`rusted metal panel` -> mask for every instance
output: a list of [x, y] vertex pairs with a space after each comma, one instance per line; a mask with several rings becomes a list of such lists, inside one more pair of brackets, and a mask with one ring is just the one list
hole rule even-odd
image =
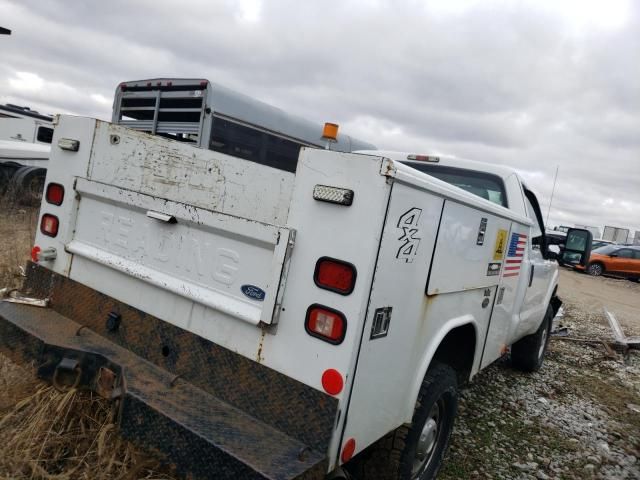
[[[51, 308], [68, 318], [86, 327], [172, 374], [214, 395], [220, 399], [248, 413], [257, 419], [295, 438], [318, 451], [326, 451], [330, 442], [339, 403], [336, 399], [276, 371], [191, 333], [117, 301], [110, 297], [30, 262], [25, 287], [33, 296], [49, 296]], [[111, 332], [108, 327], [108, 317], [111, 312], [119, 314], [119, 326]]]
[[286, 224], [294, 178], [292, 173], [272, 168], [252, 162], [240, 161], [234, 157], [207, 150], [195, 149], [190, 145], [178, 142], [162, 141], [155, 137], [116, 125], [97, 121], [94, 149], [91, 156], [88, 179], [169, 200], [183, 202], [194, 206], [232, 215], [279, 225]]
[[35, 360], [39, 366], [38, 375], [64, 388], [60, 368], [74, 372], [69, 383], [96, 389], [106, 368], [115, 376], [111, 380], [122, 404], [120, 423], [123, 435], [164, 456], [168, 462], [175, 464], [177, 471], [194, 478], [237, 479], [277, 479], [322, 478], [327, 469], [325, 454], [261, 421], [168, 371], [150, 363], [92, 331], [50, 309], [43, 309], [3, 302], [0, 306], [0, 351], [19, 361]]

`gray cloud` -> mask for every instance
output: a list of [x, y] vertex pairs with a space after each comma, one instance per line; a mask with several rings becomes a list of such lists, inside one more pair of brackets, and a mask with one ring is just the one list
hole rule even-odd
[[[188, 2], [127, 1], [97, 2], [39, 0], [0, 0], [4, 25], [13, 29], [13, 36], [0, 38], [3, 61], [0, 65], [0, 101], [26, 104], [51, 112], [69, 112], [109, 118], [113, 92], [119, 81], [160, 76], [206, 77], [315, 121], [337, 121], [347, 130], [386, 149], [433, 151], [509, 165], [519, 169], [538, 193], [546, 212], [555, 168], [560, 165], [559, 183], [550, 217], [551, 223], [612, 224], [640, 229], [640, 63], [640, 12], [637, 2], [628, 1], [626, 18], [618, 26], [599, 25], [598, 12], [580, 25], [575, 23], [593, 2], [575, 3], [580, 12], [560, 14], [552, 2], [469, 2], [465, 8], [452, 9], [451, 2], [387, 2], [343, 1], [308, 2], [244, 0]], [[19, 72], [30, 72], [42, 80], [40, 88], [20, 88]], [[606, 5], [615, 13], [617, 2], [613, 0]]]

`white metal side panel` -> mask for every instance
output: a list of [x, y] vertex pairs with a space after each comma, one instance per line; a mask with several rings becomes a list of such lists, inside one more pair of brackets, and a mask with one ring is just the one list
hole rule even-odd
[[[255, 325], [261, 322], [271, 324], [289, 237], [289, 230], [225, 215], [78, 178], [75, 190], [80, 196], [74, 239], [67, 245], [67, 251], [119, 271], [141, 281]], [[73, 264], [70, 277], [86, 282], [81, 265]], [[146, 309], [147, 300], [142, 298], [133, 305]], [[260, 292], [255, 299], [248, 296], [252, 292]], [[163, 215], [172, 221], [163, 221]], [[249, 286], [251, 291], [242, 292]]]
[[[53, 247], [57, 253], [57, 258], [53, 261], [43, 261], [42, 265], [62, 275], [68, 275], [71, 264], [72, 255], [65, 251], [65, 245], [73, 236], [77, 207], [77, 201], [74, 194], [74, 183], [76, 177], [86, 177], [89, 159], [93, 146], [93, 140], [96, 123], [95, 119], [71, 116], [60, 116], [55, 127], [46, 179], [46, 183], [55, 182], [64, 186], [65, 192], [65, 198], [63, 204], [59, 206], [50, 204], [43, 199], [40, 211], [40, 217], [45, 214], [55, 215], [59, 220], [59, 228], [58, 235], [54, 238], [42, 234], [37, 228], [35, 242], [43, 250]], [[57, 146], [58, 140], [62, 138], [67, 138], [79, 141], [79, 150], [75, 152], [64, 150]]]
[[232, 215], [278, 225], [286, 224], [294, 180], [294, 174], [234, 157], [125, 128], [121, 126], [98, 121], [88, 177], [89, 179], [158, 197]]
[[511, 222], [507, 219], [447, 200], [443, 212], [435, 255], [428, 286], [428, 295], [481, 288], [492, 287], [498, 284], [503, 267], [503, 259], [507, 236]]
[[[356, 438], [356, 451], [361, 450], [405, 421], [404, 405], [416, 373], [415, 357], [425, 350], [426, 345], [421, 343], [435, 324], [428, 313], [429, 301], [425, 294], [425, 288], [443, 202], [443, 198], [396, 183], [393, 188], [381, 246], [365, 325], [360, 334], [362, 339], [343, 439]], [[390, 309], [390, 322], [387, 334], [372, 338], [374, 317], [383, 309]]]

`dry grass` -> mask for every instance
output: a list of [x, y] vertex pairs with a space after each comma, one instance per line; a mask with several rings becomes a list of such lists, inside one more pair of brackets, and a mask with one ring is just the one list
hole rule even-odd
[[[5, 389], [0, 399], [0, 478], [23, 478], [49, 480], [93, 479], [97, 480], [118, 479], [162, 479], [171, 478], [162, 473], [161, 464], [145, 455], [118, 435], [113, 404], [90, 393], [73, 390], [61, 393], [46, 384], [32, 384], [27, 394], [24, 387], [31, 382], [26, 378], [33, 378], [31, 373], [1, 358], [4, 385], [12, 382], [15, 388]], [[16, 398], [16, 392], [26, 393], [22, 398]], [[16, 401], [11, 407], [7, 408], [7, 402]]]
[[20, 267], [24, 265], [29, 258], [31, 249], [33, 245], [39, 214], [39, 209], [30, 207], [19, 207], [2, 198], [0, 205], [0, 288], [5, 287], [18, 288], [21, 283]]
[[[36, 380], [33, 370], [19, 366], [0, 355], [0, 479], [66, 480], [77, 479], [107, 480], [118, 479], [169, 479], [159, 462], [150, 457], [118, 435], [113, 409], [113, 404], [88, 392], [71, 391], [62, 393]], [[39, 215], [39, 209], [19, 206], [5, 198], [0, 200], [0, 287], [20, 288], [22, 280], [20, 269], [28, 260], [33, 243]]]

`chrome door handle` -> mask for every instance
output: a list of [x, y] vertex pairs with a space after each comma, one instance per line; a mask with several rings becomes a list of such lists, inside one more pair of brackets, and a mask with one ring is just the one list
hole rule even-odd
[[171, 215], [165, 214], [160, 212], [152, 211], [151, 210], [146, 212], [146, 216], [166, 223], [173, 224], [177, 223], [177, 221], [175, 217]]

